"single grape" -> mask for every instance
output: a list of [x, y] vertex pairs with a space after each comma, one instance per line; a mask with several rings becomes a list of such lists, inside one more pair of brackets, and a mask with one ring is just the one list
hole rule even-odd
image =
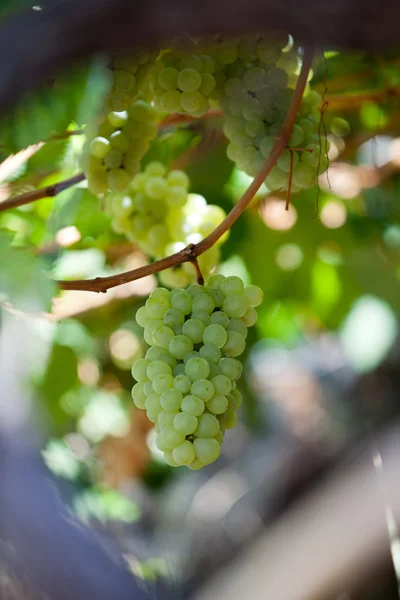
[[[182, 327], [182, 334], [190, 338], [195, 344], [202, 342], [203, 336], [204, 331], [206, 327], [204, 323], [198, 319], [191, 318], [184, 323]], [[196, 299], [195, 297], [194, 304], [195, 304]]]
[[216, 376], [211, 379], [211, 382], [215, 390], [216, 394], [222, 395], [225, 396], [231, 391], [232, 385], [231, 380], [226, 376], [221, 374]]
[[144, 385], [143, 390], [146, 396], [148, 396], [154, 392], [154, 389], [151, 381], [148, 381], [144, 383]]
[[264, 298], [264, 294], [262, 290], [258, 286], [252, 285], [247, 285], [244, 290], [244, 295], [246, 298], [250, 307], [255, 307], [259, 306], [262, 302]]
[[148, 418], [155, 423], [157, 420], [158, 416], [162, 410], [160, 402], [160, 395], [157, 393], [153, 393], [146, 397], [145, 406], [147, 413]]
[[229, 331], [236, 331], [241, 334], [245, 339], [248, 335], [248, 331], [246, 326], [242, 320], [238, 319], [231, 319], [229, 322], [227, 329]]
[[179, 310], [185, 315], [189, 314], [191, 312], [192, 308], [193, 299], [191, 295], [185, 290], [181, 290], [173, 296], [171, 300], [171, 304], [172, 308]]
[[132, 396], [135, 406], [140, 409], [145, 409], [145, 406], [146, 396], [144, 392], [144, 383], [138, 383], [133, 386], [132, 391]]
[[200, 398], [206, 402], [212, 398], [215, 392], [214, 386], [212, 382], [211, 382], [206, 379], [200, 379], [193, 382], [190, 389], [190, 393]]
[[196, 457], [200, 462], [205, 464], [209, 464], [213, 462], [219, 458], [220, 454], [220, 445], [215, 439], [198, 437], [194, 440], [193, 444], [196, 456]]
[[180, 311], [176, 309], [172, 308], [170, 308], [164, 313], [163, 317], [162, 317], [165, 324], [172, 328], [176, 326], [183, 325], [183, 324], [185, 320], [185, 315]]
[[172, 426], [167, 426], [162, 430], [161, 434], [164, 445], [171, 450], [172, 450], [182, 444], [185, 440], [185, 435], [177, 430]]
[[157, 421], [161, 431], [164, 427], [173, 426], [174, 421], [175, 417], [179, 414], [183, 414], [176, 411], [168, 411], [164, 410], [159, 413]]
[[224, 421], [224, 427], [227, 429], [231, 429], [235, 427], [237, 423], [237, 417], [236, 413], [232, 411], [233, 412], [228, 412]]
[[170, 340], [168, 348], [171, 355], [175, 358], [181, 360], [188, 354], [193, 351], [193, 343], [192, 339], [185, 335], [177, 335]]
[[175, 389], [169, 389], [162, 393], [160, 400], [161, 405], [164, 410], [169, 411], [174, 411], [179, 409], [181, 405], [183, 398], [183, 394], [179, 391]]
[[206, 379], [209, 375], [210, 371], [210, 367], [208, 362], [204, 358], [198, 357], [193, 357], [188, 360], [185, 366], [185, 372], [188, 377], [193, 381], [200, 379]]
[[193, 319], [198, 319], [201, 321], [207, 326], [212, 322], [211, 318], [213, 317], [209, 313], [203, 310], [198, 310], [200, 311], [193, 311], [192, 316]]
[[199, 356], [206, 359], [209, 363], [213, 363], [218, 364], [221, 358], [221, 354], [220, 350], [217, 346], [210, 344], [203, 344], [199, 350]]
[[173, 425], [176, 430], [185, 435], [191, 435], [197, 429], [198, 423], [198, 419], [194, 416], [185, 412], [180, 412], [173, 418]]
[[194, 434], [199, 438], [211, 438], [215, 437], [218, 433], [220, 429], [220, 424], [218, 420], [213, 414], [205, 413], [199, 417], [198, 422], [198, 426]]
[[160, 360], [161, 358], [165, 353], [165, 349], [157, 346], [152, 346], [147, 350], [145, 358], [150, 360], [148, 361], [151, 361]]
[[179, 73], [177, 77], [177, 83], [179, 88], [184, 92], [195, 92], [200, 87], [202, 80], [201, 75], [195, 69], [191, 68], [183, 68]]
[[199, 311], [203, 310], [211, 314], [215, 307], [215, 303], [212, 297], [208, 294], [204, 293], [200, 293], [195, 296], [193, 302], [193, 311]]
[[222, 414], [227, 410], [228, 406], [228, 400], [226, 396], [216, 394], [208, 403], [207, 401], [207, 407], [210, 412], [216, 414]]
[[225, 280], [221, 284], [221, 289], [225, 297], [235, 294], [242, 294], [244, 287], [243, 281], [239, 277], [235, 276], [230, 276], [225, 278]]
[[172, 453], [174, 459], [178, 465], [188, 465], [192, 463], [195, 458], [195, 451], [193, 445], [189, 440], [185, 440], [182, 444], [174, 448]]
[[183, 400], [181, 405], [181, 409], [183, 412], [193, 416], [198, 417], [203, 414], [205, 408], [205, 404], [201, 399], [196, 396], [188, 395]]
[[135, 362], [132, 367], [131, 372], [134, 379], [139, 382], [144, 382], [148, 380], [147, 372], [147, 368], [151, 362], [147, 359], [140, 359], [136, 361]]
[[166, 391], [172, 388], [173, 386], [174, 379], [172, 375], [167, 373], [157, 375], [153, 380], [152, 383], [153, 388], [157, 394], [161, 394]]
[[164, 459], [167, 464], [172, 467], [176, 467], [180, 466], [178, 464], [173, 457], [173, 453], [169, 451], [164, 451]]
[[242, 371], [242, 367], [241, 363], [237, 360], [233, 358], [223, 358], [219, 361], [218, 366], [222, 375], [224, 375], [230, 379], [231, 381], [235, 381], [241, 377]]
[[204, 344], [209, 344], [217, 346], [218, 348], [222, 348], [226, 344], [227, 338], [227, 333], [223, 326], [216, 324], [210, 324], [205, 330], [203, 336], [203, 340]]
[[228, 357], [234, 357], [238, 356], [243, 353], [245, 348], [246, 344], [245, 338], [239, 333], [235, 331], [227, 331], [227, 343], [223, 346], [222, 350], [226, 353]]
[[211, 314], [211, 323], [214, 324], [218, 324], [220, 325], [226, 329], [228, 325], [229, 321], [229, 317], [223, 312], [221, 311], [217, 311]]
[[179, 391], [183, 394], [187, 394], [189, 391], [191, 387], [192, 383], [190, 379], [184, 374], [180, 374], [174, 377], [174, 388]]
[[254, 308], [250, 307], [242, 318], [243, 323], [248, 327], [254, 326], [257, 321], [257, 317], [258, 319], [257, 313]]
[[238, 294], [227, 296], [222, 305], [223, 310], [227, 315], [228, 317], [238, 319], [244, 316], [249, 306], [248, 302], [244, 295], [239, 295]]
[[156, 360], [148, 363], [146, 373], [147, 379], [153, 380], [157, 375], [164, 374], [171, 374], [172, 370], [170, 366], [165, 362], [160, 360]]

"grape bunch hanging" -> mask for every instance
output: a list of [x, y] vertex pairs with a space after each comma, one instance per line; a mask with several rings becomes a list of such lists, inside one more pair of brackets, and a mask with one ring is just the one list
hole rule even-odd
[[225, 431], [235, 426], [237, 421], [236, 410], [241, 407], [242, 397], [236, 386], [242, 372], [242, 366], [237, 357], [243, 353], [246, 344], [247, 328], [255, 324], [257, 317], [255, 309], [263, 300], [262, 289], [252, 285], [245, 287], [241, 279], [235, 276], [212, 275], [205, 286], [193, 285], [186, 290], [177, 288], [171, 291], [164, 288], [156, 288], [151, 294], [145, 305], [137, 311], [136, 318], [138, 324], [144, 328], [144, 338], [149, 347], [145, 358], [137, 360], [132, 367], [132, 375], [137, 382], [132, 389], [132, 397], [137, 408], [146, 410], [148, 418], [155, 423], [157, 448], [163, 452], [167, 463], [175, 467], [185, 465], [195, 471], [213, 462], [219, 457]]
[[[211, 108], [222, 112], [222, 126], [227, 142], [227, 156], [242, 171], [254, 177], [270, 153], [292, 100], [300, 69], [301, 51], [288, 36], [257, 34], [227, 39], [220, 35], [209, 38], [178, 37], [161, 49], [142, 49], [135, 54], [111, 57], [109, 65], [110, 88], [97, 121], [86, 126], [82, 162], [91, 192], [101, 195], [106, 210], [111, 217], [113, 230], [133, 242], [152, 260], [162, 259], [206, 238], [226, 217], [225, 211], [190, 189], [190, 181], [185, 172], [160, 162], [148, 159], [146, 155], [166, 116], [177, 114], [190, 119], [202, 118]], [[257, 320], [256, 307], [262, 302], [263, 292], [254, 285], [245, 287], [240, 277], [215, 274], [220, 260], [221, 246], [228, 236], [226, 232], [213, 246], [196, 258], [198, 269], [207, 282], [204, 286], [194, 284], [198, 274], [189, 261], [160, 272], [159, 279], [163, 287], [156, 288], [136, 316], [149, 348], [144, 358], [136, 361], [131, 370], [136, 383], [132, 390], [133, 401], [155, 425], [156, 443], [169, 465], [198, 469], [218, 459], [225, 431], [235, 426], [242, 397], [236, 386], [243, 370], [239, 357], [245, 350], [247, 331]], [[318, 175], [327, 169], [327, 140], [321, 133], [321, 97], [307, 86], [288, 145], [264, 181], [269, 190], [298, 190], [313, 186]]]

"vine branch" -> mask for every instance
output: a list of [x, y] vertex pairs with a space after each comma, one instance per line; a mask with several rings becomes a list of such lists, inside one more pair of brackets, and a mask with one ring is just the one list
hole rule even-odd
[[37, 200], [48, 197], [53, 197], [65, 190], [79, 183], [85, 179], [84, 173], [80, 173], [72, 177], [63, 181], [39, 189], [24, 193], [14, 197], [12, 197], [0, 203], [0, 212], [10, 209], [25, 205]]
[[303, 63], [296, 87], [289, 109], [282, 127], [276, 136], [275, 143], [270, 154], [252, 182], [239, 200], [219, 226], [215, 229], [205, 238], [197, 244], [188, 246], [179, 252], [148, 265], [127, 272], [106, 277], [99, 277], [89, 280], [82, 280], [60, 281], [58, 283], [61, 289], [66, 290], [90, 291], [100, 293], [104, 293], [109, 289], [147, 276], [181, 264], [188, 261], [193, 263], [198, 256], [210, 249], [235, 222], [248, 206], [272, 169], [280, 155], [287, 145], [297, 117], [313, 58], [313, 48], [305, 48]]

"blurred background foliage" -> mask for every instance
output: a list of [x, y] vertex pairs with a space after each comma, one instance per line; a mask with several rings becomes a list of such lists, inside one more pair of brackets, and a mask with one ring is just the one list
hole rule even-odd
[[[222, 274], [235, 274], [263, 288], [265, 296], [256, 328], [249, 333], [242, 389], [244, 400], [239, 427], [229, 433], [221, 461], [198, 476], [184, 468], [172, 469], [164, 463], [153, 442], [152, 425], [132, 404], [130, 390], [133, 384], [130, 369], [134, 360], [144, 355], [146, 348], [134, 315], [158, 281], [155, 275], [114, 289], [105, 294], [74, 292], [57, 293], [50, 279], [90, 278], [134, 268], [148, 261], [133, 244], [113, 232], [100, 200], [81, 184], [56, 195], [0, 214], [0, 292], [3, 298], [22, 310], [27, 289], [34, 290], [45, 316], [40, 322], [40, 335], [51, 344], [47, 365], [32, 377], [38, 408], [45, 418], [47, 435], [42, 453], [50, 469], [64, 483], [72, 508], [83, 520], [131, 522], [146, 518], [145, 497], [160, 507], [171, 484], [208, 477], [244, 452], [252, 452], [252, 443], [282, 430], [311, 441], [315, 437], [337, 447], [362, 426], [354, 397], [343, 395], [344, 375], [331, 403], [332, 391], [324, 380], [317, 394], [311, 384], [316, 374], [351, 373], [350, 380], [375, 371], [396, 345], [398, 312], [400, 307], [400, 102], [400, 59], [395, 55], [346, 54], [331, 52], [316, 67], [311, 86], [323, 93], [328, 104], [323, 120], [331, 142], [329, 176], [322, 176], [315, 188], [293, 195], [285, 212], [286, 196], [261, 189], [251, 206], [233, 226], [229, 240], [223, 246]], [[62, 75], [57, 84], [35, 93], [1, 121], [0, 200], [68, 178], [77, 172], [82, 136], [74, 133], [94, 114], [105, 83], [103, 65], [98, 61]], [[226, 157], [226, 143], [216, 118], [182, 126], [163, 129], [143, 161], [160, 160], [189, 172], [192, 190], [228, 211], [251, 181]], [[154, 548], [137, 546], [131, 551], [134, 571], [151, 578], [162, 572], [163, 564], [154, 561]], [[315, 349], [308, 363], [298, 349]], [[379, 402], [373, 402], [365, 416], [381, 409]]]

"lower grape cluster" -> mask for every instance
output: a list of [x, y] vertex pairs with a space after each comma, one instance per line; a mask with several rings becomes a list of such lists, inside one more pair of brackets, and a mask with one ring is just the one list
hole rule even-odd
[[191, 285], [187, 290], [158, 288], [152, 292], [145, 305], [137, 311], [136, 318], [138, 324], [144, 328], [144, 339], [150, 347], [144, 359], [137, 360], [132, 367], [132, 375], [137, 382], [132, 389], [132, 397], [137, 408], [146, 410], [148, 418], [155, 423], [157, 447], [163, 452], [167, 463], [175, 467], [185, 465], [195, 471], [213, 462], [219, 457], [225, 431], [234, 427], [237, 421], [236, 410], [241, 406], [242, 397], [235, 384], [242, 374], [242, 365], [237, 358], [245, 349], [247, 328], [255, 324], [257, 317], [255, 309], [263, 300], [263, 291], [255, 285], [245, 287], [241, 279], [235, 276], [212, 275], [205, 286]]

